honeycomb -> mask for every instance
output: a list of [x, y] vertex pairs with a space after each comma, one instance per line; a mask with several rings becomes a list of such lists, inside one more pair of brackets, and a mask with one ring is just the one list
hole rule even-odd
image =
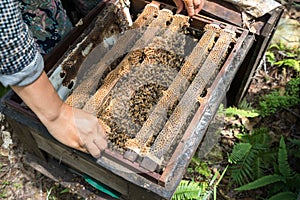
[[[108, 124], [108, 126], [118, 129], [118, 132], [122, 132], [131, 137], [134, 137], [140, 128], [143, 123], [144, 119], [142, 116], [147, 116], [149, 111], [151, 111], [155, 102], [159, 99], [160, 95], [148, 95], [151, 90], [155, 90], [157, 94], [162, 94], [163, 89], [167, 88], [169, 86], [176, 75], [177, 72], [169, 68], [160, 69], [157, 65], [142, 65], [142, 66], [134, 68], [131, 72], [123, 76], [111, 91], [109, 97], [110, 100], [106, 104], [102, 106], [103, 111], [98, 112], [98, 117]], [[145, 110], [145, 105], [141, 100], [141, 98], [134, 98], [135, 97], [140, 97], [142, 96], [147, 103], [148, 112], [141, 112]], [[163, 75], [164, 73], [164, 77], [156, 76], [159, 70]], [[133, 98], [135, 102], [140, 102], [139, 104], [133, 104]]]
[[143, 58], [143, 54], [142, 50], [145, 44], [149, 43], [149, 40], [151, 40], [157, 32], [160, 32], [165, 29], [159, 29], [156, 27], [165, 27], [167, 22], [172, 14], [169, 10], [160, 10], [158, 15], [148, 27], [144, 34], [142, 36], [135, 44], [132, 51], [128, 53], [115, 70], [111, 71], [106, 78], [101, 86], [91, 98], [87, 102], [83, 109], [91, 113], [96, 113], [102, 105], [105, 100], [105, 98], [109, 92], [115, 85], [121, 77], [128, 73], [133, 69], [141, 66], [141, 61]]
[[[131, 47], [131, 46], [140, 35], [142, 35], [146, 28], [151, 22], [157, 14], [158, 10], [157, 6], [150, 4], [145, 7], [144, 11], [135, 21], [132, 26], [132, 28], [139, 28], [139, 32], [134, 32], [141, 34], [132, 35], [124, 34], [109, 51], [109, 52], [105, 54], [99, 63], [89, 69], [87, 73], [83, 79], [78, 85], [70, 96], [67, 98], [66, 103], [77, 108], [83, 108], [86, 103], [89, 99], [95, 92], [98, 86], [99, 79], [101, 78], [106, 68], [110, 68], [108, 67], [105, 62], [110, 63], [113, 61], [118, 59], [126, 50], [126, 49]], [[99, 29], [98, 32], [102, 32]], [[72, 62], [73, 61], [67, 61]]]
[[162, 169], [169, 159], [182, 137], [187, 127], [202, 101], [201, 95], [209, 88], [218, 73], [235, 41], [236, 33], [229, 26], [224, 28], [215, 23], [207, 24], [202, 29], [197, 31], [190, 29], [190, 17], [178, 14], [174, 14], [168, 9], [159, 9], [157, 5], [148, 4], [140, 15], [138, 15], [131, 28], [132, 34], [124, 34], [120, 36], [116, 43], [89, 71], [67, 100], [69, 104], [80, 108], [97, 116], [100, 124], [104, 126], [108, 136], [109, 148], [122, 154], [124, 158], [138, 163], [144, 168], [151, 171]]

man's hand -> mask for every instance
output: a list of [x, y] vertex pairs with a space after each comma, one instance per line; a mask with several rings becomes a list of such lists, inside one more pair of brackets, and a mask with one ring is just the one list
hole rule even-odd
[[24, 86], [12, 86], [12, 88], [32, 111], [33, 111], [45, 126], [53, 137], [57, 139], [60, 142], [68, 146], [88, 153], [97, 158], [101, 155], [101, 151], [108, 147], [104, 129], [99, 123], [96, 117], [88, 113], [70, 106], [63, 102], [59, 97], [44, 71], [39, 78], [31, 84]]
[[185, 7], [187, 11], [189, 16], [192, 16], [198, 14], [203, 7], [204, 5], [204, 1], [206, 0], [173, 0], [177, 7], [177, 13], [180, 13], [184, 8]]
[[59, 141], [64, 144], [75, 149], [88, 153], [90, 153], [93, 157], [98, 158], [100, 157], [102, 151], [104, 151], [107, 147], [107, 142], [106, 138], [105, 131], [98, 121], [96, 117], [82, 110], [74, 108], [64, 103], [59, 116], [53, 121], [44, 122], [44, 124], [47, 128], [50, 133]]

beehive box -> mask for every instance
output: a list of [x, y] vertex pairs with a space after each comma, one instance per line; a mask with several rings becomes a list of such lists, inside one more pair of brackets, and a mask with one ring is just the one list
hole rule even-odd
[[[243, 28], [239, 13], [231, 6], [208, 0], [203, 10], [208, 15], [198, 15], [190, 19], [183, 14], [174, 15], [176, 8], [169, 3], [136, 1], [131, 2], [131, 10], [134, 22], [129, 30], [118, 17], [118, 10], [121, 2], [102, 3], [93, 11], [100, 17], [84, 21], [89, 24], [78, 33], [83, 32], [71, 46], [64, 50], [57, 48], [62, 54], [54, 53], [46, 61], [49, 76], [58, 81], [54, 84], [63, 99], [69, 104], [97, 115], [99, 122], [105, 126], [109, 137], [109, 147], [97, 161], [90, 156], [67, 147], [54, 140], [35, 116], [12, 91], [2, 99], [2, 109], [11, 125], [29, 152], [47, 163], [60, 162], [72, 171], [89, 176], [120, 193], [122, 199], [170, 199], [181, 179], [192, 157], [206, 132], [210, 122], [223, 99], [230, 94], [228, 101], [237, 102], [243, 95], [249, 81], [249, 77], [257, 66], [270, 40], [281, 14], [281, 9], [277, 10], [258, 20], [255, 25], [258, 33], [254, 34]], [[67, 46], [73, 41], [65, 41], [62, 46]], [[53, 59], [54, 54], [57, 58]]]

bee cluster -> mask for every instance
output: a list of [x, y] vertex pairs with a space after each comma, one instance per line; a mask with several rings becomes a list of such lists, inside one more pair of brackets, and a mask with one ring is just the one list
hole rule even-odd
[[162, 95], [162, 91], [167, 89], [155, 83], [150, 83], [146, 85], [144, 85], [136, 90], [130, 100], [129, 103], [130, 106], [129, 111], [130, 116], [134, 122], [135, 123], [139, 123], [137, 124], [142, 125], [146, 120], [149, 116], [149, 113], [154, 105], [158, 102], [158, 100]]

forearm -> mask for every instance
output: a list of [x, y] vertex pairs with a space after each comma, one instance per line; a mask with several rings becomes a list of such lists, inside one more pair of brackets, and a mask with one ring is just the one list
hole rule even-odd
[[[57, 93], [48, 78], [44, 71], [39, 78], [32, 83], [28, 85], [24, 86], [10, 86], [16, 93], [24, 102], [37, 116], [40, 120], [45, 126], [53, 137], [54, 137], [59, 141], [67, 145], [80, 150], [85, 151], [82, 147], [82, 142], [76, 129], [76, 125], [74, 122], [73, 108], [65, 104], [59, 97]], [[60, 128], [64, 126], [64, 129]]]
[[38, 117], [43, 123], [47, 123], [53, 121], [57, 119], [61, 113], [63, 107], [63, 103], [57, 94], [44, 71], [39, 78], [31, 84], [24, 86], [11, 86], [12, 88], [25, 103]]

